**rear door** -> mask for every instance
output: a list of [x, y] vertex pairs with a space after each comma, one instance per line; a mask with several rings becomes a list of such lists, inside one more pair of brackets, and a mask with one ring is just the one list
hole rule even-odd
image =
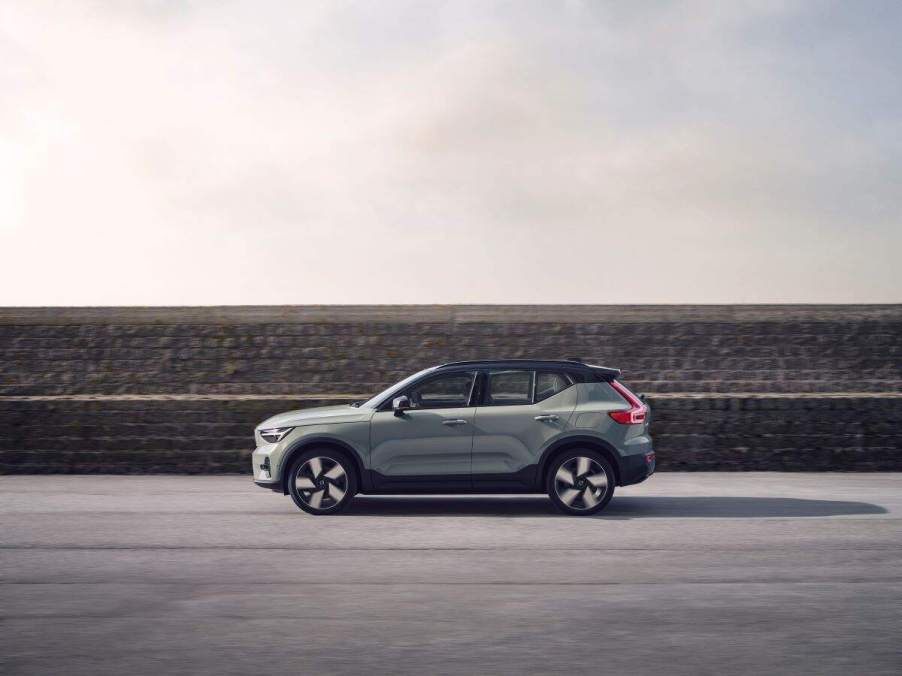
[[411, 408], [397, 417], [390, 408], [375, 412], [371, 424], [371, 467], [376, 473], [375, 480], [379, 489], [408, 488], [436, 489], [469, 486], [475, 409], [472, 405], [476, 371], [458, 371], [431, 376], [414, 384], [402, 393], [410, 399]]
[[474, 485], [494, 489], [503, 488], [505, 483], [510, 483], [512, 489], [532, 486], [536, 466], [542, 449], [568, 428], [571, 415], [576, 405], [576, 390], [571, 379], [564, 372], [520, 369], [485, 370], [481, 384], [482, 395], [476, 410], [473, 443], [472, 469]]

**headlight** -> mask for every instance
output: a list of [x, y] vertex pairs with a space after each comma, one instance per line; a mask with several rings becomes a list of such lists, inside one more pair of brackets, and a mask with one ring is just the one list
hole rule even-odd
[[260, 435], [267, 443], [277, 443], [289, 433], [294, 427], [282, 427], [280, 428], [260, 429]]

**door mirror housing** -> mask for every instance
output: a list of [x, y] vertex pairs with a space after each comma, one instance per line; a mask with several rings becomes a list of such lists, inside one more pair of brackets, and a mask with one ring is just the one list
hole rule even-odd
[[406, 410], [411, 409], [410, 401], [408, 397], [403, 395], [393, 399], [392, 404], [392, 408], [395, 416], [402, 416]]

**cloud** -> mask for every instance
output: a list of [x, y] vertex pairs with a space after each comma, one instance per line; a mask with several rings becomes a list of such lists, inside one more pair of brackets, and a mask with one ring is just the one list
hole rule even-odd
[[892, 3], [848, 7], [784, 3], [295, 3], [23, 3], [0, 10], [0, 304], [178, 304], [388, 302], [899, 302], [902, 279], [894, 258], [902, 251], [902, 90], [896, 76], [902, 54], [891, 28], [902, 12]]

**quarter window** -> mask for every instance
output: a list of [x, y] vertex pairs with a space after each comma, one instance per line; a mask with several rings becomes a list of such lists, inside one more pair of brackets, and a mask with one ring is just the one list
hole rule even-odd
[[407, 395], [410, 399], [411, 407], [415, 409], [454, 408], [468, 406], [475, 376], [475, 372], [460, 372], [440, 376], [430, 379], [411, 388]]
[[535, 392], [535, 401], [539, 402], [552, 396], [566, 389], [570, 386], [570, 381], [566, 376], [560, 373], [552, 372], [541, 372], [537, 374]]
[[487, 376], [487, 382], [485, 400], [485, 405], [519, 405], [532, 403], [532, 397], [535, 374], [533, 371], [515, 370], [506, 370], [502, 371], [488, 371]]

